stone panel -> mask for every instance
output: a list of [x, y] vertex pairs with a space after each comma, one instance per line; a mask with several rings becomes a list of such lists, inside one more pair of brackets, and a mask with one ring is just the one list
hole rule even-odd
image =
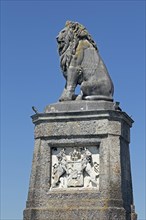
[[54, 190], [62, 189], [62, 190], [66, 189], [70, 189], [71, 191], [74, 187], [78, 190], [89, 188], [88, 189], [94, 188], [99, 189], [99, 170], [100, 166], [99, 162], [100, 158], [99, 153], [99, 147], [97, 146], [87, 146], [81, 147], [83, 146], [73, 147], [60, 147], [56, 146], [52, 148], [52, 160], [51, 169], [52, 173], [51, 178], [52, 179], [51, 184], [51, 189]]

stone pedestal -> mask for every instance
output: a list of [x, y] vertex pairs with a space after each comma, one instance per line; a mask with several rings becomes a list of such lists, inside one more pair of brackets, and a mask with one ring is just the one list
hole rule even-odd
[[114, 220], [136, 220], [137, 218], [134, 210], [133, 199], [131, 174], [129, 148], [130, 138], [130, 131], [133, 121], [126, 113], [115, 109], [114, 103], [106, 101], [73, 101], [69, 102], [58, 103], [47, 106], [44, 112], [32, 116], [33, 123], [35, 124], [35, 144], [29, 190], [27, 203], [24, 212], [24, 220]]

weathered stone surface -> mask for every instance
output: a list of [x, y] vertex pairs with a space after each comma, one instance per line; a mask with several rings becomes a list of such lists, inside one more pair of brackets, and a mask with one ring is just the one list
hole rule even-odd
[[[45, 219], [46, 220], [83, 220], [125, 220], [125, 213], [124, 209], [120, 208], [100, 208], [102, 209], [96, 208], [95, 210], [94, 206], [92, 209], [91, 206], [89, 210], [89, 208], [83, 209], [84, 208], [72, 209], [55, 209], [53, 208], [52, 210], [44, 209], [33, 209], [32, 211], [33, 215], [29, 214], [29, 217], [30, 215], [32, 219], [38, 220], [42, 219], [41, 220]], [[27, 217], [26, 218], [27, 220]]]
[[[88, 100], [112, 100], [114, 88], [112, 81], [108, 73], [106, 66], [102, 60], [97, 47], [94, 41], [91, 37], [87, 31], [85, 27], [77, 22], [67, 22], [65, 28], [61, 31], [57, 37], [59, 56], [60, 54], [60, 65], [64, 76], [66, 80], [66, 84], [62, 94], [59, 101], [79, 100], [83, 99]], [[74, 92], [76, 87], [79, 83], [81, 90], [81, 94], [76, 97]]]
[[[70, 105], [67, 101], [63, 107], [62, 103], [58, 103], [47, 106], [44, 113], [33, 115], [32, 118], [35, 125], [35, 144], [33, 162], [27, 204], [24, 213], [24, 220], [88, 220], [92, 219], [101, 220], [136, 220], [136, 216], [133, 203], [132, 183], [131, 176], [129, 148], [130, 134], [130, 127], [132, 126], [133, 120], [124, 112], [115, 110], [112, 102], [91, 101], [91, 106], [88, 101], [81, 101]], [[98, 177], [95, 178], [94, 166], [94, 162], [99, 163], [99, 170]], [[59, 170], [58, 166], [66, 170], [59, 176]], [[89, 160], [86, 160], [84, 156], [87, 151]], [[90, 187], [87, 183], [85, 177], [90, 180]], [[64, 161], [60, 159], [65, 153]], [[70, 165], [72, 165], [72, 172], [69, 171]], [[62, 179], [69, 181], [61, 183]], [[81, 179], [76, 176], [80, 173]], [[98, 184], [93, 185], [95, 180]], [[55, 171], [54, 167], [58, 168]], [[56, 182], [53, 181], [56, 177]], [[92, 177], [92, 171], [94, 174]]]
[[114, 103], [110, 101], [99, 100], [97, 101], [92, 100], [88, 101], [84, 100], [80, 100], [75, 102], [69, 101], [64, 102], [56, 103], [46, 106], [44, 113], [59, 112], [74, 112], [78, 111], [78, 112], [94, 110], [94, 111], [97, 110], [115, 110], [115, 103]]

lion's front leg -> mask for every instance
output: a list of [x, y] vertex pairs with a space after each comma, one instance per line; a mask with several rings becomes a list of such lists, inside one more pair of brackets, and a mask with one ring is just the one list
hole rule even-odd
[[72, 90], [68, 90], [66, 87], [65, 85], [65, 87], [60, 98], [59, 99], [60, 102], [65, 101], [67, 101], [74, 100], [74, 96], [75, 96], [73, 91]]
[[65, 101], [74, 100], [75, 98], [75, 89], [77, 85], [78, 77], [78, 73], [77, 69], [79, 68], [71, 66], [68, 69], [67, 74], [66, 85], [60, 98], [59, 101]]

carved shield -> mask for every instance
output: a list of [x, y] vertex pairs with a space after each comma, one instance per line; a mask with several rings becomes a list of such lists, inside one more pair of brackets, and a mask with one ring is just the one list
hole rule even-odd
[[81, 161], [68, 161], [67, 170], [68, 177], [67, 178], [67, 187], [80, 187], [84, 185], [83, 176], [83, 171]]

